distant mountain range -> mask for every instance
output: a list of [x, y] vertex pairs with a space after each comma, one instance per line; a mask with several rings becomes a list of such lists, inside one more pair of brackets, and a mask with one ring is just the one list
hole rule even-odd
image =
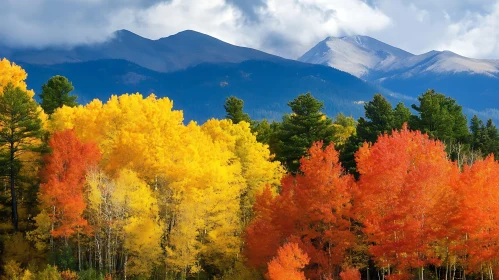
[[63, 75], [73, 82], [80, 103], [86, 103], [95, 98], [106, 100], [113, 94], [132, 93], [139, 92], [145, 95], [153, 93], [161, 97], [167, 96], [174, 101], [175, 108], [183, 110], [186, 120], [204, 121], [213, 117], [222, 118], [225, 114], [223, 106], [226, 97], [233, 95], [243, 99], [245, 103], [245, 109], [254, 118], [280, 119], [283, 113], [288, 112], [287, 102], [302, 93], [311, 92], [318, 98], [325, 102], [327, 114], [333, 115], [340, 111], [353, 116], [360, 116], [363, 111], [362, 101], [371, 99], [374, 93], [386, 91], [344, 72], [330, 67], [289, 60], [252, 49], [235, 46], [204, 34], [193, 31], [186, 31], [158, 40], [150, 40], [125, 30], [114, 32], [109, 40], [103, 43], [75, 47], [70, 49], [56, 48], [40, 49], [18, 49], [0, 48], [0, 57], [4, 56], [24, 67], [28, 73], [28, 86], [39, 92], [42, 84], [54, 75]]
[[204, 34], [193, 31], [184, 31], [174, 35], [156, 40], [147, 39], [126, 30], [114, 32], [106, 42], [67, 48], [24, 49], [0, 47], [0, 57], [6, 57], [24, 67], [28, 73], [28, 86], [39, 92], [42, 84], [54, 75], [63, 75], [73, 82], [81, 104], [96, 98], [106, 100], [113, 94], [142, 92], [145, 96], [152, 92], [161, 97], [166, 96], [173, 100], [176, 109], [184, 110], [185, 120], [203, 121], [212, 117], [220, 118], [224, 116], [223, 104], [226, 97], [233, 95], [245, 100], [245, 108], [253, 118], [279, 119], [282, 114], [289, 111], [286, 103], [301, 93], [309, 92], [326, 103], [326, 113], [333, 115], [340, 111], [357, 117], [363, 114], [363, 103], [371, 99], [374, 93], [381, 92], [393, 103], [403, 101], [408, 105], [415, 103], [415, 98], [429, 88], [433, 88], [457, 99], [466, 109], [469, 114], [478, 112], [483, 117], [492, 117], [499, 120], [499, 62], [494, 60], [481, 60], [466, 58], [450, 52], [432, 52], [421, 55], [415, 55], [366, 36], [330, 37], [319, 43], [296, 61], [283, 58], [253, 49], [235, 46]]
[[464, 57], [449, 51], [433, 51], [419, 55], [415, 55], [367, 36], [349, 36], [340, 38], [329, 37], [319, 43], [298, 59], [299, 61], [330, 66], [349, 73], [366, 81], [376, 84], [391, 91], [414, 97], [431, 88], [457, 99], [459, 103], [466, 107], [469, 113], [481, 113], [483, 117], [499, 118], [499, 100], [499, 60], [475, 59]]

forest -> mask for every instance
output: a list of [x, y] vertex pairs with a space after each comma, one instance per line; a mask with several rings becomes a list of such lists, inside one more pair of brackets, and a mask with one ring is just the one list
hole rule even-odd
[[474, 116], [469, 120], [456, 100], [434, 90], [423, 92], [411, 109], [402, 103], [392, 105], [380, 93], [364, 104], [365, 115], [358, 119], [340, 114], [331, 118], [323, 113], [323, 103], [306, 92], [288, 103], [290, 113], [283, 115], [281, 120], [252, 120], [244, 110], [244, 101], [232, 96], [219, 106], [227, 112], [226, 120], [211, 119], [202, 124], [185, 120], [171, 99], [137, 93], [111, 96], [106, 102], [95, 100], [87, 104], [78, 104], [71, 81], [58, 75], [47, 81], [37, 98], [26, 83], [27, 73], [19, 66], [3, 58], [0, 65], [0, 279], [33, 280], [140, 279], [245, 279], [293, 280], [304, 279], [381, 279], [493, 279], [499, 272], [499, 164], [499, 132], [493, 122]]

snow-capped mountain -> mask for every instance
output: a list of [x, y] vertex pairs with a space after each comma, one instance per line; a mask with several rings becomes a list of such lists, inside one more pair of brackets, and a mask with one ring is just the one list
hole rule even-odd
[[297, 60], [304, 62], [326, 65], [349, 73], [369, 82], [374, 83], [395, 93], [411, 98], [415, 98], [429, 89], [433, 89], [456, 99], [467, 111], [469, 115], [474, 114], [499, 119], [499, 60], [468, 58], [449, 51], [432, 51], [419, 55], [415, 55], [366, 36], [349, 36], [339, 38], [329, 37], [319, 43]]
[[395, 47], [389, 45], [367, 36], [357, 36], [338, 37], [328, 37], [298, 59], [299, 61], [330, 66], [367, 80], [381, 82], [388, 78], [408, 78], [423, 74], [433, 73], [436, 74], [454, 74], [458, 73], [467, 74], [476, 74], [497, 77], [499, 72], [499, 60], [483, 60], [464, 57], [449, 51], [433, 51], [419, 55], [415, 55]]
[[350, 36], [340, 38], [332, 37], [328, 37], [298, 59], [299, 61], [330, 66], [349, 73], [360, 78], [365, 78], [373, 71], [390, 68], [397, 62], [413, 56], [412, 54], [403, 50], [394, 47], [367, 36]]

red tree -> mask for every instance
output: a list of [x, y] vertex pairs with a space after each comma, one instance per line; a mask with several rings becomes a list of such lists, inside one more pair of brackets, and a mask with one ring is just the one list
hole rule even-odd
[[283, 247], [279, 248], [277, 256], [269, 262], [268, 267], [268, 278], [271, 280], [306, 280], [305, 276], [302, 270], [309, 262], [309, 258], [306, 253], [301, 250], [296, 243], [286, 243]]
[[459, 199], [457, 216], [459, 222], [458, 227], [461, 234], [461, 246], [456, 247], [457, 254], [462, 256], [462, 261], [466, 265], [466, 269], [471, 272], [483, 272], [490, 275], [494, 271], [498, 269], [499, 253], [499, 175], [498, 177], [499, 164], [492, 155], [483, 160], [476, 161], [471, 167], [465, 165], [457, 191]]
[[54, 227], [51, 233], [54, 237], [70, 237], [77, 231], [81, 231], [87, 226], [87, 222], [82, 215], [86, 205], [84, 195], [85, 177], [87, 169], [91, 166], [96, 165], [100, 158], [100, 154], [96, 145], [92, 143], [83, 143], [78, 140], [73, 130], [66, 130], [54, 133], [49, 142], [49, 146], [51, 149], [51, 153], [45, 157], [45, 167], [42, 171], [41, 175], [42, 179], [39, 196], [43, 206], [47, 209], [51, 216], [53, 221]]
[[355, 244], [354, 236], [352, 232], [350, 219], [351, 215], [351, 198], [350, 191], [354, 182], [350, 175], [346, 175], [338, 161], [338, 154], [332, 144], [324, 149], [322, 143], [317, 142], [309, 150], [309, 156], [301, 159], [301, 173], [295, 176], [289, 175], [282, 180], [282, 189], [280, 194], [274, 198], [269, 197], [269, 190], [260, 195], [255, 206], [256, 218], [248, 227], [246, 231], [246, 254], [250, 264], [257, 267], [263, 267], [276, 252], [280, 245], [289, 242], [297, 242], [312, 260], [306, 270], [307, 276], [313, 278], [327, 277], [333, 275], [344, 261], [345, 252]]
[[347, 269], [341, 272], [340, 275], [341, 280], [360, 280], [361, 278], [361, 274], [360, 274], [359, 270], [358, 270], [354, 268], [347, 268]]
[[394, 267], [398, 268], [398, 274], [392, 274], [393, 277], [404, 278], [411, 277], [405, 272], [410, 268], [421, 268], [428, 264], [439, 263], [433, 246], [447, 231], [444, 227], [444, 220], [439, 206], [447, 201], [447, 195], [451, 190], [457, 170], [456, 165], [449, 161], [445, 152], [445, 147], [441, 142], [432, 140], [427, 136], [418, 131], [409, 131], [406, 127], [399, 132], [394, 131], [392, 135], [382, 135], [371, 148], [366, 143], [356, 154], [357, 165], [360, 176], [356, 193], [354, 200], [358, 219], [364, 224], [364, 231], [373, 245], [368, 249], [380, 267]]

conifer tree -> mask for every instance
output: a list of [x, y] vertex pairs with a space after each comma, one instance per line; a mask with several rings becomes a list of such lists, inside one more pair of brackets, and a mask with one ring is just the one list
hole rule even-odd
[[74, 90], [72, 83], [65, 77], [57, 75], [49, 79], [47, 83], [42, 86], [42, 91], [40, 95], [41, 102], [41, 106], [47, 114], [52, 114], [55, 109], [65, 106], [73, 107], [77, 105], [76, 99], [77, 97], [73, 95], [70, 95], [70, 92]]
[[249, 123], [251, 122], [251, 120], [248, 114], [243, 112], [244, 102], [244, 101], [236, 97], [232, 96], [227, 98], [225, 103], [224, 106], [226, 113], [226, 118], [232, 120], [233, 123], [236, 124], [242, 121], [245, 121]]
[[17, 208], [17, 193], [16, 195], [17, 180], [22, 164], [21, 155], [26, 152], [38, 150], [41, 146], [39, 141], [36, 141], [42, 137], [42, 122], [39, 116], [38, 106], [34, 100], [30, 97], [26, 91], [9, 83], [8, 85], [3, 88], [3, 93], [0, 97], [0, 166], [2, 166], [2, 172], [8, 179], [11, 195], [12, 222], [15, 231], [18, 231], [18, 224], [19, 220]]
[[279, 136], [279, 147], [277, 153], [277, 159], [284, 163], [290, 172], [294, 173], [298, 171], [300, 158], [304, 156], [313, 143], [317, 141], [323, 141], [326, 146], [333, 140], [333, 127], [331, 119], [321, 112], [324, 108], [324, 104], [316, 99], [309, 93], [299, 96], [288, 103], [293, 113], [289, 115], [284, 116], [280, 129]]

